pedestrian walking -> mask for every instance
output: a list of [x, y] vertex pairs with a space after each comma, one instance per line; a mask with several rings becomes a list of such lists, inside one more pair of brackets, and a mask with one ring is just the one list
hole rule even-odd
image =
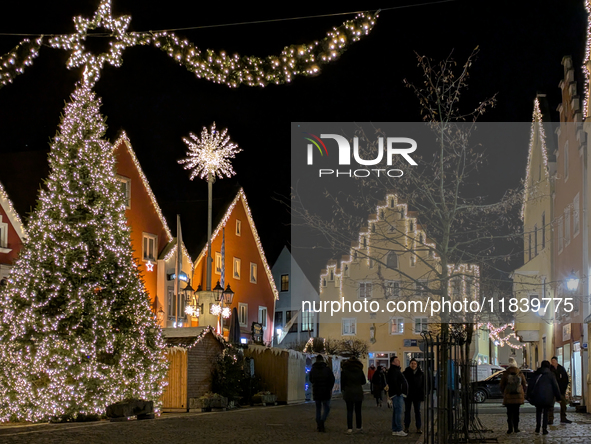
[[316, 414], [317, 432], [325, 432], [325, 422], [330, 411], [330, 405], [332, 396], [332, 392], [335, 381], [335, 377], [332, 371], [327, 365], [322, 355], [318, 355], [315, 362], [312, 366], [309, 377], [310, 383], [312, 384], [313, 394], [313, 398], [316, 404]]
[[401, 371], [400, 360], [397, 356], [391, 359], [391, 364], [387, 374], [388, 395], [392, 402], [393, 415], [392, 420], [392, 436], [407, 436], [407, 433], [404, 432], [402, 428], [402, 419], [404, 400], [408, 393], [408, 384], [404, 376]]
[[551, 365], [549, 361], [545, 360], [541, 362], [541, 366], [536, 372], [532, 379], [533, 382], [529, 385], [527, 392], [527, 398], [536, 408], [536, 426], [535, 433], [540, 433], [540, 423], [542, 423], [542, 434], [547, 435], [548, 416], [549, 412], [554, 406], [555, 398], [560, 398], [561, 394], [556, 379], [550, 369]]
[[361, 410], [363, 399], [363, 386], [367, 381], [363, 369], [363, 364], [355, 356], [342, 363], [341, 374], [341, 382], [343, 395], [347, 408], [347, 433], [350, 434], [353, 432], [353, 411], [355, 412], [357, 431], [362, 433], [362, 421]]
[[372, 384], [373, 376], [376, 372], [376, 368], [374, 364], [372, 364], [368, 367], [367, 376], [367, 381], [369, 381], [370, 385], [370, 392], [373, 393], [373, 382]]
[[519, 433], [519, 418], [520, 406], [524, 404], [527, 385], [525, 377], [518, 367], [514, 358], [510, 357], [508, 367], [503, 373], [500, 383], [500, 389], [503, 394], [503, 403], [507, 410], [507, 419], [508, 427], [507, 434], [515, 433]]
[[[566, 370], [563, 366], [558, 363], [558, 359], [555, 356], [551, 358], [551, 370], [556, 378], [560, 391], [561, 395], [558, 401], [560, 405], [560, 423], [565, 424], [569, 424], [573, 422], [566, 418], [566, 393], [569, 383], [569, 376]], [[553, 406], [549, 413], [549, 424], [553, 424], [554, 420], [554, 408]]]
[[382, 407], [382, 398], [386, 384], [386, 376], [384, 368], [379, 364], [372, 377], [371, 382], [372, 383], [371, 387], [373, 396], [376, 400], [376, 404], [378, 407]]
[[415, 422], [417, 433], [422, 434], [421, 409], [421, 402], [423, 402], [425, 397], [424, 391], [425, 383], [425, 379], [424, 374], [418, 364], [417, 360], [413, 358], [409, 363], [409, 367], [404, 370], [403, 375], [408, 384], [408, 394], [405, 401], [404, 432], [408, 434], [411, 421], [411, 411], [414, 405]]

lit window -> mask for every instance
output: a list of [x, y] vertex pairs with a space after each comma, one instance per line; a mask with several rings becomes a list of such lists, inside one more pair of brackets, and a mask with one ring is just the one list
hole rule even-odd
[[300, 314], [302, 315], [301, 326], [301, 332], [313, 332], [314, 330], [314, 312], [308, 311], [304, 311]]
[[391, 335], [400, 334], [404, 333], [404, 319], [402, 318], [392, 318], [390, 321], [390, 333]]
[[240, 279], [241, 273], [240, 269], [241, 265], [241, 260], [238, 258], [233, 258], [233, 277], [236, 279]]
[[281, 275], [281, 291], [289, 291], [289, 275], [287, 274], [283, 274], [285, 275]]
[[352, 335], [356, 335], [356, 318], [343, 318], [342, 321], [342, 334], [343, 336]]
[[152, 234], [147, 233], [143, 233], [143, 261], [156, 261], [156, 256], [157, 236]]
[[255, 263], [250, 263], [250, 282], [253, 283], [257, 283], [257, 264]]

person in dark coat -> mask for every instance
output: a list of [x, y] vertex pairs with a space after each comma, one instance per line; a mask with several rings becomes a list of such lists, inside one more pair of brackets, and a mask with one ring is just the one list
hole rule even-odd
[[405, 400], [404, 433], [409, 433], [409, 428], [411, 420], [411, 410], [414, 405], [415, 419], [415, 424], [417, 429], [417, 433], [421, 434], [422, 430], [421, 413], [420, 406], [425, 397], [424, 392], [425, 379], [424, 374], [418, 365], [417, 360], [413, 358], [409, 363], [409, 367], [406, 368], [403, 374], [408, 384], [408, 394]]
[[373, 385], [372, 382], [374, 373], [375, 375], [376, 369], [376, 368], [374, 364], [371, 364], [368, 369], [367, 375], [367, 379], [370, 383], [370, 392], [373, 393]]
[[519, 408], [525, 401], [525, 396], [527, 385], [525, 377], [517, 366], [515, 359], [511, 357], [509, 360], [509, 367], [503, 373], [500, 383], [500, 389], [503, 394], [503, 404], [507, 409], [508, 434], [515, 432], [519, 433], [518, 423], [519, 425]]
[[400, 359], [394, 356], [391, 360], [391, 364], [387, 374], [388, 395], [392, 400], [393, 417], [392, 418], [392, 436], [407, 436], [407, 433], [404, 432], [402, 428], [402, 418], [404, 399], [408, 394], [408, 384], [404, 376], [401, 371], [400, 364]]
[[[322, 355], [318, 355], [315, 362], [312, 366], [309, 377], [310, 383], [312, 384], [313, 394], [313, 398], [316, 404], [316, 414], [317, 430], [320, 432], [325, 432], [325, 422], [330, 411], [330, 404], [332, 396], [332, 392], [335, 381], [334, 375], [332, 371], [327, 365]], [[322, 414], [322, 407], [324, 408], [324, 412]]]
[[[572, 421], [566, 418], [566, 393], [569, 383], [569, 376], [566, 370], [563, 366], [558, 363], [558, 359], [554, 356], [551, 360], [551, 367], [550, 369], [553, 373], [557, 381], [561, 393], [561, 397], [558, 400], [560, 407], [560, 423], [567, 424], [573, 423]], [[549, 412], [549, 424], [553, 424], [554, 418], [554, 406]]]
[[386, 386], [386, 378], [384, 368], [380, 365], [379, 365], [373, 375], [371, 382], [372, 383], [371, 387], [372, 393], [376, 400], [376, 405], [382, 408], [382, 397], [384, 390]]
[[536, 372], [528, 388], [527, 394], [528, 399], [536, 408], [536, 433], [540, 433], [540, 423], [542, 419], [542, 429], [544, 435], [548, 434], [547, 426], [548, 422], [548, 416], [549, 410], [553, 408], [555, 399], [561, 397], [560, 391], [556, 379], [550, 369], [551, 365], [549, 361], [545, 360], [541, 362], [541, 366]]
[[361, 410], [363, 399], [363, 386], [367, 381], [363, 369], [363, 364], [355, 357], [353, 357], [342, 363], [341, 372], [341, 382], [343, 397], [346, 403], [347, 409], [347, 424], [348, 428], [347, 433], [352, 433], [353, 425], [353, 411], [355, 411], [357, 431], [362, 432], [362, 421]]

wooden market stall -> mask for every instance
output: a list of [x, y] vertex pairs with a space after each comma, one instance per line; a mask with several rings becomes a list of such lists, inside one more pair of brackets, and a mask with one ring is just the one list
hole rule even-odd
[[224, 340], [216, 334], [214, 329], [209, 327], [188, 327], [190, 328], [162, 329], [167, 346], [166, 356], [170, 366], [165, 380], [167, 385], [161, 398], [163, 412], [185, 412], [189, 410], [189, 398], [197, 398], [211, 391], [212, 377], [212, 366], [215, 360], [221, 353], [224, 347]]

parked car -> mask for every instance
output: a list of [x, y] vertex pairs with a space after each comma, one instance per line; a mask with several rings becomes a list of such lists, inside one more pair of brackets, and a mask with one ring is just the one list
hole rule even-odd
[[490, 364], [481, 364], [477, 366], [477, 381], [481, 381], [487, 378], [496, 372], [504, 370], [501, 366]]
[[[487, 399], [498, 399], [503, 398], [503, 394], [500, 389], [500, 382], [504, 370], [495, 373], [481, 381], [473, 382], [474, 399], [476, 403], [482, 403]], [[529, 369], [521, 369], [521, 371], [524, 375], [526, 379], [526, 383], [529, 385], [535, 374], [533, 370]]]

